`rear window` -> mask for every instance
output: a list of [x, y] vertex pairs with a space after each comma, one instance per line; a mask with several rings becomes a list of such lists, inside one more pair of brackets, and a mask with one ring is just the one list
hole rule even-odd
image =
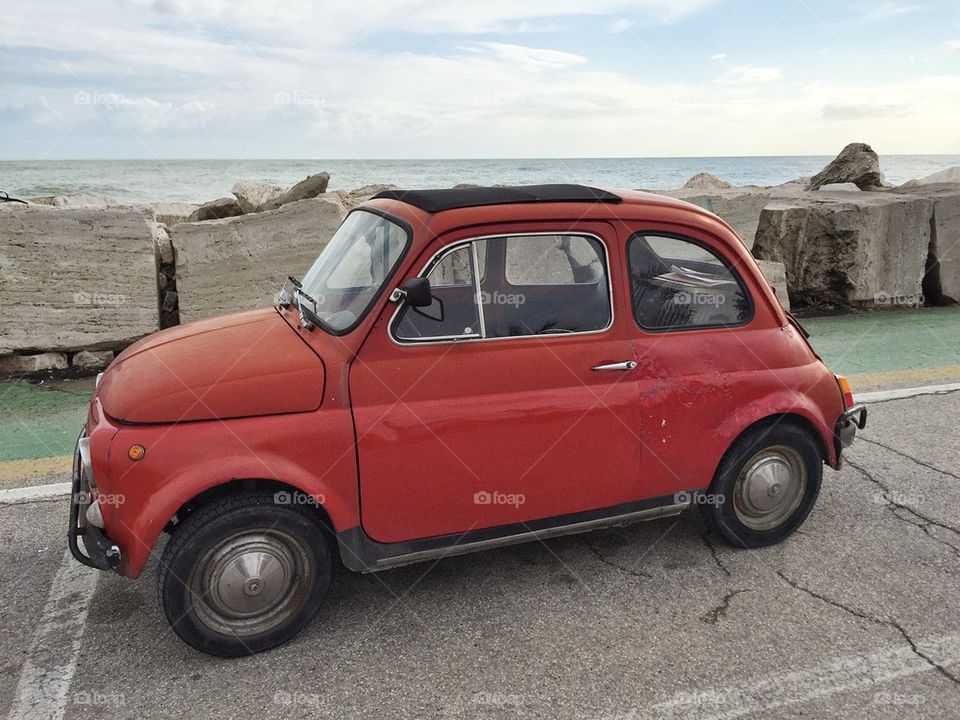
[[628, 242], [628, 254], [632, 302], [636, 322], [644, 329], [657, 331], [739, 326], [748, 323], [752, 317], [753, 307], [748, 293], [740, 278], [718, 254], [700, 243], [683, 237], [651, 234], [636, 234]]

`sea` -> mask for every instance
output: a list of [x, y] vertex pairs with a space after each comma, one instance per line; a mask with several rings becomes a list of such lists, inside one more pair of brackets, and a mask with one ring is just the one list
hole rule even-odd
[[[17, 160], [0, 160], [0, 190], [18, 198], [52, 195], [85, 194], [107, 196], [122, 202], [180, 201], [202, 202], [230, 195], [232, 184], [243, 179], [289, 186], [311, 174], [326, 171], [331, 175], [330, 188], [350, 190], [369, 184], [388, 183], [407, 189], [444, 188], [460, 183], [518, 185], [548, 183], [576, 183], [608, 188], [668, 189], [681, 187], [690, 177], [702, 171], [710, 173], [734, 185], [775, 185], [818, 173], [833, 156], [770, 156], [762, 157], [594, 158], [545, 159], [394, 159], [366, 160], [332, 159], [266, 160], [239, 159]], [[960, 164], [960, 155], [889, 155], [881, 157], [881, 167], [889, 183], [898, 184]]]

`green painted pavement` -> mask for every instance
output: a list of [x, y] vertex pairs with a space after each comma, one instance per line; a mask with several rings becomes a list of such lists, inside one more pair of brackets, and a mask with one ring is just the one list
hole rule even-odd
[[86, 416], [87, 408], [93, 389], [93, 379], [85, 379], [35, 385], [24, 381], [9, 381], [0, 383], [0, 461], [67, 455], [72, 453], [75, 441]]
[[827, 365], [835, 372], [847, 375], [884, 372], [914, 368], [928, 368], [960, 364], [960, 307], [910, 309], [869, 312], [839, 316], [801, 319], [803, 325], [811, 335], [810, 340]]
[[[843, 374], [890, 373], [889, 381], [898, 386], [911, 386], [944, 380], [939, 376], [928, 381], [914, 380], [912, 374], [891, 372], [960, 365], [960, 308], [938, 308], [861, 313], [841, 316], [803, 319], [802, 323], [811, 334], [811, 341], [831, 370]], [[71, 454], [93, 390], [93, 379], [89, 378], [36, 385], [21, 381], [0, 382], [0, 462]]]

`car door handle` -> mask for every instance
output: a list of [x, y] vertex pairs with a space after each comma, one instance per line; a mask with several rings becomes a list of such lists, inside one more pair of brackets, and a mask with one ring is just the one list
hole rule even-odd
[[599, 365], [591, 368], [591, 371], [599, 372], [608, 371], [614, 371], [627, 372], [631, 371], [637, 367], [637, 362], [633, 361], [627, 361], [616, 363]]

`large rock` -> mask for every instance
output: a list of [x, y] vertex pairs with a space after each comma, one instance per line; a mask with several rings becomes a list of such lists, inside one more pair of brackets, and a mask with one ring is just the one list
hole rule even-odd
[[264, 211], [268, 205], [279, 198], [285, 192], [283, 187], [265, 183], [249, 181], [239, 181], [231, 189], [238, 202], [244, 214]]
[[223, 219], [237, 216], [243, 214], [243, 210], [238, 200], [234, 197], [224, 197], [203, 204], [196, 208], [190, 215], [187, 220], [189, 222], [194, 222]]
[[62, 208], [76, 207], [101, 208], [116, 206], [120, 204], [112, 198], [106, 196], [102, 196], [85, 194], [78, 194], [76, 195], [68, 195], [48, 196], [32, 198], [27, 199], [29, 203]]
[[922, 282], [931, 234], [932, 201], [926, 199], [883, 193], [850, 193], [841, 198], [812, 199], [809, 195], [787, 200], [771, 201], [761, 214], [753, 252], [759, 259], [784, 262], [792, 302], [806, 305], [897, 304], [919, 304], [922, 300]]
[[960, 184], [960, 166], [954, 166], [919, 179], [909, 181], [900, 187], [903, 188], [911, 188], [919, 186], [947, 183]]
[[138, 206], [148, 213], [151, 218], [156, 222], [171, 226], [181, 222], [185, 222], [198, 207], [196, 203], [176, 202], [155, 202]]
[[815, 191], [826, 184], [853, 183], [862, 190], [869, 190], [881, 188], [884, 184], [877, 153], [868, 145], [863, 143], [851, 143], [842, 150], [840, 154], [819, 173], [812, 178], [808, 189]]
[[62, 370], [68, 367], [67, 356], [62, 353], [43, 353], [32, 355], [16, 355], [0, 358], [0, 375], [6, 376], [25, 375], [53, 370]]
[[17, 352], [117, 348], [158, 329], [157, 269], [153, 223], [139, 210], [127, 208], [59, 208], [2, 203], [0, 211], [0, 345]]
[[729, 189], [733, 187], [730, 183], [719, 179], [709, 173], [702, 172], [695, 175], [688, 180], [682, 188], [687, 189], [706, 191]]
[[277, 291], [287, 275], [302, 276], [312, 264], [341, 223], [343, 212], [339, 203], [322, 196], [288, 204], [274, 210], [222, 220], [179, 224], [169, 230], [177, 258], [177, 285], [180, 319], [185, 322], [208, 316], [271, 304]]
[[[706, 193], [696, 190], [685, 189], [659, 192], [662, 194], [689, 202], [715, 213], [731, 226], [742, 239], [748, 248], [752, 248], [761, 212], [776, 194], [769, 189], [751, 187], [722, 190]], [[779, 191], [784, 197], [790, 197], [798, 193], [792, 189]]]
[[264, 209], [275, 209], [283, 205], [305, 199], [316, 197], [326, 192], [330, 177], [328, 173], [322, 172], [307, 177], [284, 192], [276, 199], [265, 203]]
[[924, 293], [928, 300], [935, 303], [960, 302], [960, 185], [953, 183], [942, 183], [894, 189], [891, 193], [926, 198], [933, 203], [931, 223], [931, 237], [924, 281]]
[[76, 353], [72, 359], [72, 366], [84, 370], [99, 370], [105, 368], [111, 363], [114, 358], [114, 351], [81, 351]]

